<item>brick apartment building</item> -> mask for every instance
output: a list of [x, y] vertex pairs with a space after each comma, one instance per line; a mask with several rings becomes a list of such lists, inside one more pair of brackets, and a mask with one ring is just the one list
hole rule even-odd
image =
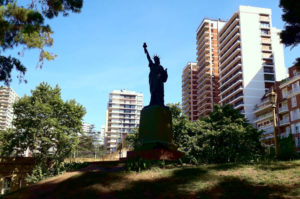
[[[300, 67], [294, 66], [289, 68], [289, 77], [275, 84], [275, 91], [277, 94], [277, 107], [276, 111], [277, 115], [277, 128], [278, 136], [282, 137], [286, 137], [292, 133], [295, 144], [296, 151], [300, 151]], [[256, 106], [254, 110], [255, 118], [254, 122], [259, 129], [264, 130], [262, 141], [264, 143], [267, 145], [274, 144], [273, 138], [274, 138], [273, 118], [271, 105], [266, 94], [262, 98], [260, 103]]]

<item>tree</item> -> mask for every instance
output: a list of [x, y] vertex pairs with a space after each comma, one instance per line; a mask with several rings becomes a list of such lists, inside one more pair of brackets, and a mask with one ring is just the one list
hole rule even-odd
[[[285, 29], [280, 33], [282, 44], [283, 42], [286, 46], [290, 46], [294, 47], [300, 43], [300, 1], [298, 0], [280, 0], [280, 5], [279, 5], [283, 10], [282, 20], [286, 22], [285, 27]], [[300, 66], [300, 58], [297, 58], [296, 63], [297, 66]]]
[[242, 114], [237, 110], [233, 109], [231, 105], [227, 105], [223, 106], [216, 105], [213, 112], [211, 112], [208, 118], [204, 119], [205, 123], [203, 125], [203, 134], [201, 138], [201, 141], [203, 148], [201, 149], [203, 157], [200, 158], [206, 159], [209, 162], [223, 163], [224, 162], [235, 162], [246, 161], [254, 160], [260, 157], [263, 153], [263, 149], [261, 144], [260, 139], [262, 132], [257, 129], [250, 124], [243, 114]]
[[4, 56], [3, 52], [7, 50], [22, 46], [23, 50], [18, 54], [22, 55], [25, 49], [39, 49], [40, 53], [38, 64], [38, 66], [42, 67], [44, 59], [51, 60], [55, 59], [55, 55], [45, 50], [43, 47], [52, 46], [53, 42], [51, 35], [53, 33], [50, 26], [44, 23], [45, 18], [51, 19], [58, 16], [60, 12], [66, 17], [71, 11], [76, 13], [80, 12], [83, 4], [83, 0], [36, 0], [28, 1], [27, 7], [18, 4], [16, 0], [0, 0], [0, 81], [4, 81], [7, 86], [12, 80], [11, 73], [14, 68], [19, 72], [18, 78], [20, 81], [24, 81], [24, 76], [26, 72], [26, 67], [16, 58], [9, 56]]
[[167, 104], [167, 105], [170, 109], [172, 115], [173, 137], [174, 144], [178, 147], [178, 150], [185, 152], [186, 152], [190, 149], [188, 149], [184, 146], [187, 146], [190, 136], [189, 138], [188, 132], [190, 125], [190, 121], [189, 121], [187, 116], [183, 114], [182, 110], [179, 103], [174, 103], [176, 104]]
[[78, 142], [78, 135], [82, 130], [82, 119], [85, 113], [85, 108], [74, 100], [66, 101], [64, 102], [61, 98], [61, 92], [59, 87], [51, 88], [51, 86], [46, 83], [41, 83], [36, 89], [31, 91], [32, 96], [24, 96], [14, 104], [14, 113], [15, 117], [13, 120], [14, 129], [10, 129], [7, 131], [3, 131], [0, 136], [4, 141], [0, 148], [0, 152], [4, 155], [23, 156], [25, 150], [29, 149], [32, 155], [42, 167], [46, 169], [49, 167], [56, 166], [63, 162], [65, 158], [69, 156], [76, 146]]
[[79, 141], [77, 146], [76, 147], [76, 157], [93, 157], [95, 152], [94, 140], [92, 136], [88, 135], [82, 135], [80, 136], [79, 137]]
[[200, 119], [191, 123], [183, 114], [180, 109], [179, 104], [171, 104], [169, 106], [172, 113], [174, 142], [178, 149], [186, 154], [186, 158], [192, 162], [218, 163], [231, 162], [239, 162], [243, 161], [245, 162], [259, 158], [263, 154], [263, 149], [259, 140], [262, 132], [259, 131], [249, 123], [239, 111], [234, 109], [230, 105], [220, 106], [215, 106], [213, 111], [208, 117]]
[[290, 133], [288, 137], [284, 137], [280, 138], [279, 136], [278, 142], [279, 148], [278, 153], [279, 151], [278, 158], [281, 160], [290, 160], [295, 158], [296, 157], [296, 153], [294, 144], [295, 144], [292, 133], [291, 135]]

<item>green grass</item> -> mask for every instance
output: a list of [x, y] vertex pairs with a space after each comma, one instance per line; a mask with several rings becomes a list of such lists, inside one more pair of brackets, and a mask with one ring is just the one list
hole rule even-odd
[[125, 171], [117, 172], [83, 172], [77, 173], [61, 181], [51, 180], [19, 191], [6, 196], [8, 198], [127, 198], [140, 198], [144, 199], [151, 198], [199, 198], [204, 199], [209, 198], [238, 199], [293, 198], [300, 198], [300, 161], [277, 162], [256, 164], [251, 165], [241, 164], [224, 164], [216, 165], [186, 166], [164, 169], [156, 168], [138, 173]]

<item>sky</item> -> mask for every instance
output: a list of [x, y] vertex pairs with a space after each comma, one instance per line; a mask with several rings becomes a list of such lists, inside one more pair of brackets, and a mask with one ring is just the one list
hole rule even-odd
[[[207, 18], [227, 20], [238, 10], [239, 5], [245, 5], [272, 9], [272, 25], [280, 29], [284, 28], [284, 23], [281, 18], [282, 11], [279, 7], [279, 0], [180, 0], [103, 0], [99, 1], [91, 0], [85, 0], [81, 14], [71, 14], [67, 17], [61, 16], [46, 22], [51, 26], [53, 31], [54, 45], [46, 50], [59, 55], [54, 61], [45, 61], [42, 69], [36, 67], [38, 60], [38, 50], [26, 50], [24, 56], [19, 57], [28, 69], [25, 77], [29, 83], [19, 83], [15, 72], [11, 86], [20, 96], [31, 95], [30, 91], [34, 89], [42, 82], [48, 82], [51, 86], [60, 85], [63, 100], [74, 99], [85, 107], [87, 112], [84, 121], [95, 125], [97, 131], [105, 122], [105, 115], [109, 94], [113, 90], [124, 89], [144, 93], [144, 105], [149, 105], [150, 95], [148, 81], [149, 70], [147, 60], [143, 50], [143, 43], [147, 42], [148, 50], [151, 55], [158, 54], [161, 59], [161, 65], [168, 69], [168, 80], [165, 85], [165, 103], [172, 103], [181, 102], [181, 75], [183, 67], [189, 62], [196, 60], [196, 31], [203, 18]], [[300, 45], [292, 49], [284, 48], [286, 67], [290, 67], [300, 54]], [[16, 49], [5, 53], [16, 54]]]

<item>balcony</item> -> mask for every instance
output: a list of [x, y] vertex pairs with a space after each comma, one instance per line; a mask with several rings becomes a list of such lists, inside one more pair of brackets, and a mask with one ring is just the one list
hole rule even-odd
[[288, 108], [288, 106], [283, 106], [279, 108], [279, 114], [285, 113], [289, 111]]
[[220, 95], [222, 96], [226, 94], [224, 93], [226, 93], [232, 88], [233, 88], [239, 84], [242, 84], [243, 80], [242, 82], [242, 79], [236, 79], [233, 83], [232, 85], [227, 85], [229, 86], [222, 88], [225, 90], [220, 89]]
[[240, 40], [238, 39], [237, 38], [234, 42], [226, 51], [224, 50], [226, 52], [222, 52], [222, 54], [220, 56], [220, 62], [222, 62], [225, 60], [223, 59], [229, 56], [239, 48], [240, 48]]
[[274, 127], [271, 125], [268, 126], [264, 128], [259, 130], [263, 130], [264, 131], [263, 135], [270, 134], [270, 133], [274, 133]]
[[[238, 63], [234, 63], [236, 64], [230, 68], [228, 68], [228, 71], [227, 69], [225, 73], [224, 72], [225, 70], [221, 72], [225, 75], [220, 76], [220, 78], [219, 82], [223, 81], [223, 80], [233, 73], [238, 70], [242, 71], [241, 67], [241, 63], [239, 61]], [[225, 68], [226, 70], [227, 68], [228, 66]]]
[[205, 53], [207, 54], [203, 54], [203, 56], [199, 56], [198, 55], [197, 60], [199, 64], [199, 67], [202, 67], [204, 65], [202, 64], [208, 62], [209, 64], [210, 60], [210, 56], [209, 53]]
[[240, 80], [241, 78], [242, 80], [242, 72], [241, 70], [237, 70], [231, 75], [229, 76], [231, 77], [228, 77], [220, 83], [220, 85], [219, 89], [220, 89], [225, 85], [229, 83], [236, 78], [236, 77], [241, 76]]
[[281, 82], [279, 87], [282, 89], [283, 88], [287, 86], [293, 82], [299, 80], [300, 78], [300, 72], [297, 72], [296, 75], [290, 78], [283, 79]]
[[283, 119], [279, 121], [281, 127], [282, 126], [289, 125], [290, 123], [289, 118], [283, 118]]
[[203, 78], [202, 79], [202, 80], [198, 82], [197, 88], [199, 89], [200, 88], [205, 84], [210, 84], [210, 78], [206, 77], [205, 77]]
[[221, 96], [222, 100], [221, 98], [220, 102], [224, 102], [225, 101], [236, 94], [242, 90], [243, 90], [243, 87], [241, 86], [236, 89], [233, 89], [232, 92], [229, 92], [225, 95], [223, 95]]
[[199, 108], [199, 105], [208, 100], [211, 101], [212, 101], [212, 97], [210, 95], [206, 95], [204, 96], [200, 96], [200, 100], [199, 98], [197, 105]]
[[206, 84], [204, 85], [200, 88], [198, 90], [198, 96], [200, 94], [202, 90], [204, 90], [208, 88], [210, 88], [210, 84]]
[[230, 22], [226, 22], [228, 23], [223, 27], [219, 33], [220, 37], [219, 36], [219, 41], [223, 41], [226, 35], [227, 36], [229, 33], [228, 32], [233, 29], [234, 26], [238, 24], [239, 20], [238, 15], [234, 16], [234, 17], [231, 23], [227, 26], [227, 24]]
[[198, 81], [199, 83], [202, 79], [207, 78], [210, 76], [209, 69], [205, 70], [204, 70], [199, 73]]
[[[235, 97], [233, 97], [235, 98], [231, 100], [228, 104], [233, 104], [237, 101], [241, 99], [243, 99], [243, 93], [239, 95]], [[235, 106], [241, 105], [239, 104], [235, 104]], [[239, 93], [238, 92], [238, 94], [239, 94]]]
[[235, 104], [233, 106], [234, 109], [238, 109], [244, 106], [244, 103], [242, 99], [240, 102], [238, 102]]
[[270, 21], [270, 17], [268, 16], [261, 15], [259, 18], [260, 21], [269, 22]]
[[269, 38], [261, 38], [261, 43], [264, 44], [271, 44], [271, 39]]
[[269, 103], [264, 103], [266, 104], [263, 104], [259, 106], [255, 107], [254, 112], [256, 114], [262, 111], [264, 111], [269, 109], [273, 106]]
[[233, 63], [236, 63], [237, 60], [240, 60], [241, 56], [240, 55], [240, 49], [237, 50], [232, 54], [224, 60], [225, 61], [221, 63], [220, 66], [221, 72], [225, 71], [227, 67]]
[[197, 38], [196, 38], [197, 40], [196, 44], [198, 45], [199, 44], [202, 42], [204, 37], [209, 37], [209, 33], [210, 34], [208, 30], [210, 28], [208, 28], [202, 33], [204, 34], [199, 35], [201, 34], [197, 34]]
[[202, 35], [203, 32], [209, 30], [209, 23], [205, 22], [204, 24], [199, 27], [198, 26], [197, 33], [197, 38], [201, 35]]
[[290, 98], [300, 93], [300, 87], [297, 87], [288, 92], [288, 94], [287, 98]]
[[260, 138], [260, 141], [265, 140], [273, 139], [274, 137], [274, 135], [272, 133], [271, 135]]
[[198, 96], [200, 97], [206, 93], [210, 93], [212, 91], [209, 89], [205, 89], [205, 90], [200, 91], [202, 92], [198, 92]]
[[204, 38], [204, 39], [197, 47], [197, 51], [200, 52], [205, 48], [207, 47], [207, 49], [210, 45], [209, 40], [208, 38]]
[[221, 45], [220, 44], [219, 50], [220, 48], [220, 53], [221, 57], [223, 56], [224, 52], [228, 51], [225, 49], [227, 49], [232, 46], [237, 42], [235, 41], [239, 41], [240, 39], [240, 34], [238, 28], [237, 31], [233, 32], [235, 33], [231, 35], [233, 36], [227, 41]]
[[255, 123], [257, 123], [264, 120], [273, 118], [273, 114], [271, 113], [267, 113], [269, 114], [265, 114], [258, 117], [256, 119], [254, 122]]

